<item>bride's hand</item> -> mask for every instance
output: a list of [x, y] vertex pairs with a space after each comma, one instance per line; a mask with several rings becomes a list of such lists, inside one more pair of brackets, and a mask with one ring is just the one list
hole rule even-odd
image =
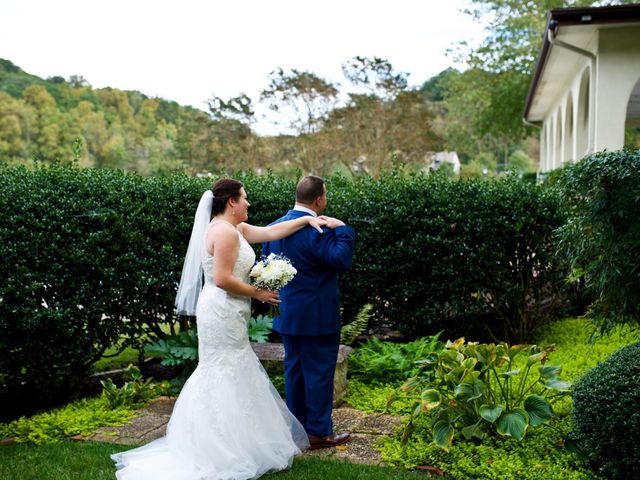
[[327, 226], [328, 222], [322, 216], [318, 217], [311, 217], [313, 216], [309, 217], [309, 226], [311, 226], [315, 228], [321, 233], [322, 233], [322, 226]]
[[325, 224], [327, 228], [334, 229], [340, 226], [345, 226], [344, 222], [336, 218], [322, 215], [317, 218], [324, 220], [326, 222]]
[[263, 303], [265, 303], [276, 306], [281, 302], [279, 298], [279, 294], [278, 290], [272, 291], [260, 288], [256, 290], [255, 298]]

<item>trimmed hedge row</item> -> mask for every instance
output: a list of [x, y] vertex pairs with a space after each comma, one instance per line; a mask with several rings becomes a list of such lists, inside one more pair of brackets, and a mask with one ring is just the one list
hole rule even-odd
[[[192, 179], [182, 175], [147, 178], [114, 170], [95, 170], [55, 165], [29, 171], [23, 168], [0, 168], [0, 203], [3, 213], [0, 223], [0, 331], [0, 349], [0, 403], [27, 395], [40, 402], [67, 392], [74, 379], [85, 374], [93, 361], [124, 335], [135, 346], [144, 336], [160, 335], [157, 321], [173, 319], [173, 302], [195, 210], [202, 191], [211, 185], [211, 179]], [[511, 341], [524, 340], [543, 314], [541, 308], [554, 294], [565, 272], [553, 257], [552, 233], [564, 220], [559, 199], [552, 190], [513, 179], [496, 181], [457, 181], [437, 176], [407, 175], [395, 170], [377, 179], [328, 178], [329, 206], [326, 213], [343, 219], [357, 230], [356, 258], [352, 269], [340, 279], [345, 322], [351, 320], [364, 303], [374, 303], [373, 323], [389, 325], [411, 338], [446, 330], [447, 337], [472, 333], [477, 339], [489, 330], [498, 338]], [[259, 225], [270, 223], [293, 205], [295, 182], [272, 175], [240, 174], [235, 177], [244, 182], [252, 205], [250, 222]]]
[[26, 411], [36, 406], [56, 403], [75, 390], [78, 382], [107, 348], [126, 336], [134, 347], [142, 342], [145, 335], [161, 333], [157, 322], [164, 318], [171, 319], [176, 281], [188, 240], [191, 219], [185, 213], [194, 209], [199, 187], [186, 176], [147, 178], [114, 170], [86, 170], [52, 165], [30, 171], [23, 168], [0, 168], [0, 299], [0, 403]]

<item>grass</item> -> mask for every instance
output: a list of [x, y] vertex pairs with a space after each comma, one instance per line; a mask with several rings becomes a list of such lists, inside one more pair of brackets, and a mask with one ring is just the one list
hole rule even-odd
[[[127, 347], [117, 355], [112, 357], [102, 357], [101, 359], [94, 363], [94, 371], [99, 372], [125, 368], [130, 364], [137, 364], [139, 355], [138, 350], [131, 347]], [[118, 350], [114, 347], [110, 347], [105, 353], [105, 355], [114, 355]]]
[[[115, 355], [118, 350], [118, 346], [113, 346], [106, 350], [103, 357], [93, 364], [94, 370], [96, 372], [101, 372], [118, 369], [125, 368], [130, 364], [137, 364], [139, 355], [138, 350], [131, 347], [126, 347], [123, 351], [116, 355]], [[159, 326], [166, 334], [171, 334], [170, 326], [168, 323], [164, 323]], [[145, 358], [156, 356], [154, 355], [145, 353]], [[180, 331], [179, 327], [176, 325], [176, 332]]]
[[[0, 478], [15, 480], [113, 480], [115, 476], [114, 464], [110, 458], [111, 454], [129, 449], [129, 447], [93, 442], [76, 442], [66, 441], [61, 443], [40, 445], [26, 444], [16, 444], [0, 447]], [[430, 478], [425, 474], [386, 467], [366, 466], [309, 457], [295, 459], [292, 470], [272, 474], [261, 478], [272, 480], [315, 480], [335, 478], [355, 480], [361, 479], [374, 480], [392, 479], [397, 480], [409, 480]]]

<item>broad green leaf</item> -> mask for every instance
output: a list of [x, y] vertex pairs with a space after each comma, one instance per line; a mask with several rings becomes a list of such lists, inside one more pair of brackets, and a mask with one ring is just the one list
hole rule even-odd
[[524, 407], [529, 417], [529, 424], [534, 427], [541, 424], [548, 422], [554, 414], [550, 405], [546, 399], [538, 395], [532, 394], [527, 397], [524, 402]]
[[441, 448], [448, 452], [453, 440], [454, 430], [453, 426], [449, 422], [443, 421], [437, 421], [433, 428], [433, 434], [434, 442]]
[[438, 391], [433, 389], [428, 389], [423, 391], [421, 395], [422, 403], [422, 410], [430, 410], [439, 406], [441, 402], [440, 395]]
[[500, 376], [503, 377], [507, 377], [514, 376], [520, 373], [521, 369], [519, 368], [509, 371], [500, 373]]
[[498, 419], [496, 424], [498, 433], [514, 437], [518, 440], [522, 440], [525, 434], [528, 424], [527, 413], [521, 409], [514, 409], [508, 412], [503, 412], [501, 416]]
[[466, 358], [462, 364], [466, 369], [473, 370], [478, 362], [479, 361], [475, 358]]
[[476, 438], [481, 439], [484, 437], [484, 433], [481, 428], [478, 424], [474, 424], [465, 427], [461, 430], [464, 437], [468, 440], [470, 440], [475, 437]]
[[548, 379], [556, 378], [561, 372], [562, 368], [561, 366], [551, 365], [540, 365], [538, 368], [539, 373], [543, 378]]
[[495, 422], [500, 416], [504, 408], [500, 405], [482, 405], [479, 409], [479, 413], [481, 417], [491, 423]]
[[479, 398], [483, 395], [484, 391], [484, 383], [480, 380], [476, 378], [472, 378], [456, 386], [455, 391], [455, 397], [462, 400], [471, 401], [475, 399]]
[[554, 378], [547, 381], [545, 384], [546, 387], [560, 391], [566, 391], [570, 389], [572, 385], [571, 382], [557, 379]]
[[452, 348], [456, 348], [456, 349], [460, 347], [464, 344], [465, 340], [463, 336], [453, 341], [447, 340], [445, 347], [447, 349]]
[[508, 350], [506, 355], [508, 356], [510, 360], [513, 360], [518, 354], [527, 349], [531, 346], [527, 345], [522, 345], [518, 344], [520, 345], [512, 345]]
[[527, 366], [529, 367], [540, 361], [544, 358], [545, 354], [545, 352], [540, 352], [529, 356], [527, 362]]

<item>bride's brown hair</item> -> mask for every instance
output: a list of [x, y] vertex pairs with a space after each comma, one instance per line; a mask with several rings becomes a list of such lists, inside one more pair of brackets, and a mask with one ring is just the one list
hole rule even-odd
[[227, 203], [230, 198], [236, 199], [241, 196], [241, 189], [243, 188], [243, 184], [239, 181], [232, 179], [220, 179], [214, 183], [211, 189], [213, 193], [213, 201], [211, 209], [211, 218], [225, 211]]

